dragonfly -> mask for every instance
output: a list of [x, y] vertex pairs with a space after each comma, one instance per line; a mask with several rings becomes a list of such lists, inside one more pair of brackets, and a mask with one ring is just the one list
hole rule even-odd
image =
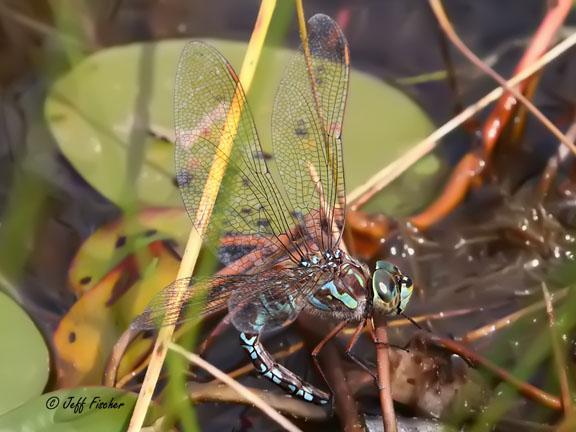
[[[201, 42], [191, 42], [184, 48], [177, 68], [175, 88], [176, 178], [186, 208], [197, 229], [210, 218], [203, 235], [206, 244], [219, 244], [213, 241], [222, 235], [257, 239], [257, 249], [234, 262], [234, 268], [249, 270], [177, 280], [159, 292], [131, 327], [138, 330], [152, 329], [200, 318], [187, 313], [201, 306], [203, 317], [228, 307], [229, 320], [240, 333], [240, 342], [258, 372], [295, 397], [320, 405], [329, 404], [331, 395], [306, 381], [274, 360], [261, 341], [263, 333], [289, 325], [304, 311], [320, 319], [339, 323], [335, 328], [341, 329], [349, 323], [357, 323], [360, 330], [374, 314], [402, 314], [413, 291], [412, 281], [390, 262], [378, 261], [374, 271], [345, 252], [342, 241], [346, 207], [345, 184], [341, 133], [349, 81], [349, 54], [347, 41], [340, 27], [327, 15], [318, 14], [309, 19], [307, 47], [301, 46], [286, 68], [276, 94], [272, 117], [272, 136], [273, 158], [263, 151], [244, 91], [232, 66], [214, 47]], [[207, 190], [217, 194], [212, 215], [201, 205], [201, 197]], [[220, 189], [212, 190], [208, 180], [215, 166], [224, 177]], [[225, 154], [219, 145], [225, 139], [234, 140], [231, 153]], [[237, 116], [237, 127], [232, 131], [226, 124], [231, 112]]]

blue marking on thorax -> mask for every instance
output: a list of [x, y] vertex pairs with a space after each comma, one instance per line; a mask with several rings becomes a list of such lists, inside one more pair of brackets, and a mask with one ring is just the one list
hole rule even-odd
[[359, 303], [349, 294], [345, 292], [344, 293], [340, 293], [337, 288], [333, 281], [329, 281], [320, 288], [323, 289], [329, 289], [332, 296], [337, 299], [341, 302], [347, 307], [352, 310], [356, 309]]
[[317, 298], [312, 294], [308, 296], [308, 298], [309, 302], [316, 308], [323, 311], [328, 311], [331, 309], [323, 303]]

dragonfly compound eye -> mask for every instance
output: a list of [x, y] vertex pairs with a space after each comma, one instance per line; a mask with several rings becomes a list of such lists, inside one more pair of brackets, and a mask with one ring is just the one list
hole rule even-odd
[[401, 301], [400, 291], [401, 291], [400, 281], [397, 274], [393, 271], [394, 266], [384, 261], [379, 261], [376, 264], [376, 270], [372, 276], [372, 302], [375, 309], [385, 314], [396, 312]]
[[387, 304], [391, 304], [395, 303], [398, 296], [398, 285], [396, 280], [392, 274], [385, 270], [376, 270], [373, 275], [372, 281], [374, 294], [382, 301]]

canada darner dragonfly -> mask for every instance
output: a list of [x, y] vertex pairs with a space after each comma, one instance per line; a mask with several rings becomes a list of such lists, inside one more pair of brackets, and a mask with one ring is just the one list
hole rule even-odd
[[[205, 210], [200, 207], [201, 196], [210, 185], [207, 180], [217, 161], [225, 162], [226, 171], [205, 236], [209, 245], [222, 235], [250, 237], [258, 240], [258, 249], [233, 264], [242, 268], [242, 260], [251, 259], [250, 271], [242, 273], [178, 280], [160, 292], [131, 326], [135, 329], [150, 329], [191, 319], [186, 311], [203, 301], [203, 316], [227, 306], [231, 322], [241, 333], [241, 343], [258, 371], [291, 394], [310, 402], [326, 404], [331, 397], [275, 362], [259, 341], [262, 332], [289, 324], [304, 310], [320, 318], [342, 323], [351, 322], [365, 323], [374, 313], [395, 314], [404, 310], [412, 292], [412, 282], [390, 263], [379, 261], [373, 273], [363, 264], [346, 254], [340, 247], [345, 214], [345, 191], [341, 131], [349, 78], [349, 58], [347, 42], [339, 26], [326, 15], [316, 15], [309, 20], [308, 50], [300, 49], [285, 71], [276, 96], [272, 119], [274, 161], [262, 150], [251, 114], [237, 76], [225, 58], [209, 45], [193, 41], [184, 50], [177, 69], [175, 96], [176, 148], [176, 177], [186, 208], [193, 220], [200, 221]], [[224, 134], [234, 134], [224, 125], [231, 111], [239, 116], [233, 147], [230, 157], [223, 156], [219, 146]], [[172, 299], [183, 294], [185, 301], [183, 309], [171, 306]], [[193, 294], [200, 291], [208, 293], [203, 300]]]

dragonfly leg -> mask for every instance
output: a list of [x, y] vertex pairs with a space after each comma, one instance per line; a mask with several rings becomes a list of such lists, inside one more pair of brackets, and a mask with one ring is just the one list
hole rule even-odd
[[366, 324], [366, 320], [364, 318], [357, 326], [352, 336], [349, 341], [345, 351], [345, 354], [359, 366], [368, 373], [376, 380], [377, 378], [376, 374], [362, 361], [357, 357], [352, 351], [358, 340]]
[[335, 393], [326, 376], [323, 371], [318, 358], [320, 352], [330, 340], [334, 338], [337, 334], [341, 332], [343, 328], [347, 325], [348, 321], [342, 321], [336, 326], [316, 345], [311, 354], [314, 363], [316, 368], [321, 375], [322, 379], [328, 386], [332, 394]]
[[273, 360], [271, 356], [262, 345], [259, 334], [252, 334], [241, 332], [240, 337], [242, 347], [248, 352], [250, 359], [257, 371], [290, 394], [306, 401], [321, 405], [326, 405], [330, 400], [329, 394], [316, 388], [303, 380], [295, 374]]
[[199, 346], [197, 351], [198, 355], [202, 355], [214, 342], [220, 335], [230, 327], [230, 323], [229, 314], [227, 314], [210, 332]]

